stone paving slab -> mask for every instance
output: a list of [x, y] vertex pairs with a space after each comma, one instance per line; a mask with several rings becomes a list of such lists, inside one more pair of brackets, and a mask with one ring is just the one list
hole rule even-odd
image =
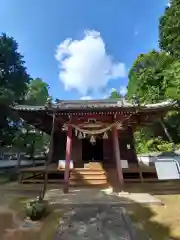
[[132, 193], [124, 192], [116, 193], [110, 190], [92, 189], [81, 189], [71, 190], [68, 194], [64, 194], [61, 189], [52, 189], [47, 191], [45, 198], [47, 200], [52, 204], [78, 204], [76, 205], [83, 204], [94, 204], [92, 203], [99, 204], [105, 204], [103, 203], [110, 204], [129, 204], [133, 203], [146, 204], [162, 204], [161, 200], [156, 198], [155, 196], [145, 193]]
[[59, 222], [58, 230], [54, 237], [54, 240], [137, 240], [135, 229], [132, 226], [131, 222], [126, 213], [124, 208], [118, 206], [102, 205], [94, 205], [92, 206], [82, 205], [70, 207], [62, 217]]

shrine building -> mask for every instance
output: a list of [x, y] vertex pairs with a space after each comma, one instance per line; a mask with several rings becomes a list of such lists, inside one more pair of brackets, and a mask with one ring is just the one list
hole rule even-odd
[[[49, 182], [58, 182], [62, 184], [66, 193], [71, 186], [102, 185], [113, 185], [120, 186], [129, 181], [144, 181], [157, 178], [156, 171], [154, 166], [140, 166], [137, 156], [134, 138], [134, 132], [144, 126], [150, 125], [164, 117], [168, 111], [173, 109], [175, 105], [174, 101], [170, 101], [154, 104], [141, 105], [137, 102], [129, 103], [122, 99], [108, 99], [106, 100], [80, 100], [60, 101], [57, 103], [50, 103], [44, 106], [38, 106], [16, 105], [12, 107], [24, 121], [38, 129], [52, 136], [50, 147], [50, 157], [48, 167]], [[21, 175], [25, 172], [33, 172], [33, 177], [21, 179], [22, 182], [42, 182], [43, 180], [40, 175], [44, 173], [46, 167], [36, 167], [23, 169], [22, 168]], [[57, 175], [61, 173], [61, 178]]]

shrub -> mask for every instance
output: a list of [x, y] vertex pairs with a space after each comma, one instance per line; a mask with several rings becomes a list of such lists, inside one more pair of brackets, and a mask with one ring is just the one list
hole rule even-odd
[[35, 200], [31, 201], [26, 204], [26, 214], [32, 221], [36, 221], [41, 219], [47, 215], [48, 211], [48, 207], [46, 202], [42, 200], [36, 199], [38, 200]]

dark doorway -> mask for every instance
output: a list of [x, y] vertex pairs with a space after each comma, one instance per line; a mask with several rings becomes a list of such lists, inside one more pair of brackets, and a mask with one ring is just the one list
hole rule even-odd
[[82, 142], [82, 160], [85, 162], [89, 162], [93, 161], [95, 162], [104, 160], [103, 159], [103, 139], [99, 139], [101, 138], [95, 140], [97, 141], [93, 144], [88, 140], [90, 139], [83, 139]]

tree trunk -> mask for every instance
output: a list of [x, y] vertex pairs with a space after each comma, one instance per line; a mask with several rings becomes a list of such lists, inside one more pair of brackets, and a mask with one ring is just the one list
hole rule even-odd
[[175, 152], [176, 148], [176, 146], [173, 141], [173, 140], [168, 131], [165, 125], [162, 120], [161, 118], [160, 123], [162, 126], [167, 137], [172, 144], [173, 144], [172, 151]]

